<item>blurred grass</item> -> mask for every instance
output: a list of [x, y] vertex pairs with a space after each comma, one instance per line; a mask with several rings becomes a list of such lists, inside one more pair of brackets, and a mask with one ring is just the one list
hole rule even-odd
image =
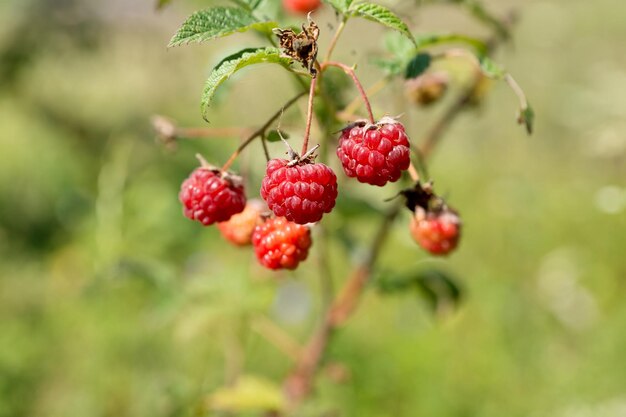
[[[148, 120], [153, 113], [167, 114], [186, 126], [200, 125], [198, 98], [205, 74], [220, 57], [233, 50], [247, 35], [210, 45], [165, 50], [170, 34], [195, 5], [181, 1], [161, 13], [154, 13], [151, 2], [0, 1], [0, 308], [0, 416], [189, 416], [204, 397], [239, 371], [281, 381], [291, 362], [249, 325], [251, 318], [266, 314], [301, 341], [312, 326], [317, 305], [317, 259], [315, 253], [299, 272], [284, 274], [281, 282], [254, 264], [252, 253], [225, 246], [215, 229], [201, 229], [181, 216], [177, 195], [180, 182], [194, 166], [196, 151], [222, 162], [235, 147], [232, 138], [182, 142], [174, 154], [155, 144]], [[350, 379], [342, 385], [320, 376], [317, 399], [308, 403], [303, 416], [336, 410], [347, 416], [622, 416], [626, 407], [626, 308], [624, 302], [626, 266], [626, 140], [624, 136], [625, 59], [621, 51], [626, 29], [626, 6], [617, 0], [593, 1], [487, 2], [502, 14], [515, 5], [522, 15], [513, 46], [504, 47], [498, 57], [524, 86], [537, 112], [536, 134], [528, 139], [514, 121], [515, 101], [504, 85], [496, 85], [483, 108], [460, 117], [428, 167], [437, 187], [464, 216], [464, 237], [459, 251], [445, 261], [428, 259], [410, 240], [403, 216], [381, 258], [381, 269], [403, 271], [436, 266], [458, 275], [466, 296], [458, 312], [435, 318], [414, 294], [391, 297], [368, 293], [355, 319], [339, 333], [328, 359], [348, 367]], [[212, 118], [212, 126], [257, 125], [290, 96], [288, 77], [266, 68], [233, 82]], [[336, 54], [347, 62], [358, 60], [367, 85], [380, 76], [367, 65], [366, 52], [381, 41], [369, 21], [350, 24]], [[435, 6], [412, 16], [419, 30], [455, 30], [484, 34], [461, 13]], [[348, 232], [358, 242], [370, 236], [376, 222], [372, 214], [328, 215], [330, 231]], [[443, 108], [410, 111], [404, 116], [416, 140]], [[377, 113], [401, 110], [401, 84], [394, 85], [374, 101]], [[330, 242], [336, 284], [347, 275], [350, 255], [339, 242]], [[395, 191], [352, 184], [352, 194], [372, 198], [376, 209]], [[261, 169], [251, 173], [250, 195], [258, 186]], [[299, 135], [296, 119], [286, 115], [293, 138]], [[293, 322], [290, 318], [299, 304], [305, 319]], [[361, 39], [363, 50], [348, 45]], [[272, 154], [283, 152], [277, 143]]]

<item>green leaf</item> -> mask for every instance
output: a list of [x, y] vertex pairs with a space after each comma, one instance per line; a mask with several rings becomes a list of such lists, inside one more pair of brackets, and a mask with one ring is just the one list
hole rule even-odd
[[416, 282], [419, 288], [425, 296], [434, 312], [441, 311], [444, 306], [457, 306], [461, 300], [462, 292], [455, 279], [447, 273], [436, 269], [422, 271], [416, 278]]
[[346, 14], [353, 0], [323, 0], [324, 3], [328, 4], [335, 9], [338, 13], [342, 14]]
[[419, 53], [407, 64], [405, 72], [405, 79], [408, 79], [417, 77], [427, 70], [431, 63], [432, 58], [430, 54], [424, 53]]
[[285, 409], [286, 401], [281, 388], [270, 381], [253, 376], [245, 375], [240, 377], [233, 386], [226, 387], [216, 390], [208, 399], [208, 404], [211, 409], [216, 410], [235, 413], [239, 413], [249, 411], [257, 411], [261, 412], [274, 411], [281, 411]]
[[474, 48], [479, 55], [485, 55], [487, 52], [487, 46], [484, 41], [480, 40], [480, 39], [460, 34], [424, 34], [422, 35], [416, 36], [415, 40], [416, 44], [416, 49], [421, 49], [429, 47], [452, 43], [461, 43], [466, 44]]
[[503, 67], [496, 63], [488, 57], [484, 56], [479, 58], [481, 68], [484, 75], [490, 78], [498, 80], [503, 79], [506, 74], [506, 72]]
[[276, 142], [281, 141], [281, 135], [286, 141], [289, 137], [289, 136], [286, 132], [282, 131], [274, 130], [270, 130], [272, 131], [269, 131], [265, 139], [269, 142]]
[[528, 134], [531, 135], [533, 131], [533, 127], [535, 115], [533, 109], [529, 105], [524, 109], [520, 109], [518, 117], [518, 123], [524, 125]]
[[215, 66], [205, 84], [201, 102], [201, 110], [204, 118], [207, 120], [206, 114], [217, 88], [232, 75], [239, 70], [250, 65], [256, 64], [271, 63], [279, 64], [288, 69], [292, 59], [282, 56], [278, 48], [270, 47], [266, 48], [247, 48], [227, 57]]
[[240, 8], [230, 7], [215, 7], [193, 13], [183, 24], [170, 41], [168, 47], [178, 46], [192, 42], [198, 43], [230, 35], [237, 32], [244, 32], [252, 29], [264, 32], [272, 31], [271, 29], [277, 27], [277, 23], [272, 21], [262, 22], [257, 21], [250, 12]]
[[395, 14], [390, 10], [383, 6], [376, 4], [364, 2], [365, 3], [357, 3], [351, 5], [348, 11], [349, 15], [360, 17], [382, 24], [382, 25], [395, 30], [399, 32], [408, 38], [415, 44], [415, 41], [407, 25]]
[[390, 76], [394, 76], [399, 74], [403, 71], [405, 67], [404, 63], [398, 59], [384, 59], [372, 59], [370, 62], [374, 65], [378, 66], [380, 68]]
[[454, 278], [449, 274], [443, 271], [436, 269], [429, 269], [421, 271], [407, 273], [405, 274], [382, 274], [375, 282], [376, 288], [383, 294], [391, 294], [406, 293], [412, 291], [417, 291], [425, 297], [434, 312], [442, 311], [445, 307], [458, 305], [462, 297], [462, 290]]

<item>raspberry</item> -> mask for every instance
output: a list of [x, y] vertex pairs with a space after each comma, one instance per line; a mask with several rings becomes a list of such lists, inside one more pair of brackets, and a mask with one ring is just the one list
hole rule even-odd
[[375, 125], [364, 122], [358, 122], [344, 129], [340, 138], [337, 153], [347, 177], [356, 177], [358, 181], [377, 186], [382, 186], [389, 182], [395, 182], [400, 178], [402, 171], [408, 169], [410, 162], [410, 156], [409, 141], [402, 124], [390, 118], [384, 118]]
[[245, 209], [240, 213], [233, 215], [228, 221], [216, 223], [223, 237], [232, 243], [238, 246], [245, 246], [251, 244], [251, 238], [253, 231], [257, 224], [264, 209], [265, 204], [259, 200], [250, 200], [246, 205]]
[[299, 263], [307, 258], [309, 249], [312, 244], [309, 227], [291, 222], [281, 217], [269, 219], [260, 225], [256, 226], [252, 235], [252, 243], [254, 247], [257, 258], [262, 265], [270, 269], [295, 269]]
[[424, 214], [424, 210], [416, 209], [416, 215], [412, 217], [410, 227], [411, 234], [415, 241], [423, 248], [434, 255], [446, 255], [456, 248], [460, 237], [461, 222], [457, 214], [450, 210], [444, 210], [440, 212], [431, 212]]
[[319, 221], [324, 213], [328, 213], [333, 209], [337, 195], [337, 178], [333, 171], [327, 166], [321, 163], [299, 163], [292, 166], [290, 161], [282, 159], [273, 159], [268, 162], [265, 177], [262, 182], [261, 195], [268, 205], [277, 217], [284, 217], [288, 220], [300, 224], [310, 223]]
[[322, 1], [318, 0], [283, 0], [283, 4], [284, 8], [290, 12], [298, 14], [306, 14], [315, 10], [320, 7]]
[[243, 187], [237, 177], [220, 173], [220, 170], [201, 167], [194, 170], [188, 178], [183, 182], [179, 195], [179, 199], [183, 204], [184, 215], [192, 220], [196, 220], [207, 226], [214, 223], [228, 220], [231, 216], [244, 210], [246, 202]]

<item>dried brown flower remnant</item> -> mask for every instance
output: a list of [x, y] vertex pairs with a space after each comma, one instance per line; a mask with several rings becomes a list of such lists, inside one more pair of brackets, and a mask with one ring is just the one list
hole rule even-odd
[[311, 20], [309, 15], [308, 22], [309, 20], [308, 28], [304, 23], [302, 26], [302, 31], [297, 34], [291, 29], [282, 29], [278, 28], [274, 29], [274, 33], [279, 37], [279, 45], [283, 54], [301, 63], [306, 68], [312, 76], [316, 76], [317, 72], [314, 66], [318, 51], [317, 40], [319, 36], [319, 27]]

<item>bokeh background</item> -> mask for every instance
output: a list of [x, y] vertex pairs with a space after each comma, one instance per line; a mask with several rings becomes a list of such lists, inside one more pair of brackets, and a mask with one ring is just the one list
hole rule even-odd
[[[249, 33], [192, 47], [165, 49], [170, 36], [189, 13], [212, 2], [180, 0], [158, 13], [151, 0], [1, 0], [0, 5], [0, 416], [183, 416], [200, 414], [207, 396], [238, 375], [253, 375], [278, 384], [291, 367], [291, 360], [276, 344], [277, 328], [302, 342], [320, 310], [317, 251], [298, 271], [276, 275], [257, 267], [250, 251], [226, 245], [215, 228], [202, 228], [183, 217], [177, 198], [179, 185], [196, 164], [194, 154], [199, 151], [212, 161], [223, 162], [236, 146], [237, 137], [185, 140], [174, 151], [157, 142], [149, 121], [153, 114], [165, 114], [184, 126], [203, 126], [198, 103], [205, 76], [224, 55], [259, 41]], [[537, 113], [536, 133], [529, 138], [515, 122], [516, 99], [504, 84], [496, 84], [481, 108], [464, 114], [449, 131], [428, 167], [439, 189], [462, 214], [466, 226], [460, 250], [446, 260], [432, 260], [413, 243], [407, 231], [408, 213], [398, 220], [380, 261], [381, 270], [405, 273], [434, 266], [456, 278], [463, 295], [458, 309], [434, 313], [428, 301], [414, 292], [391, 296], [369, 291], [354, 319], [339, 332], [318, 382], [317, 396], [302, 411], [302, 415], [352, 416], [621, 417], [626, 415], [626, 94], [626, 4], [621, 0], [525, 0], [485, 2], [499, 16], [514, 8], [520, 16], [512, 42], [503, 46], [496, 55], [524, 87]], [[211, 127], [256, 127], [292, 95], [293, 87], [285, 73], [270, 66], [247, 72], [228, 84], [211, 113]], [[350, 184], [353, 201], [328, 217], [328, 228], [358, 244], [367, 239], [394, 188], [376, 189]], [[337, 59], [359, 63], [359, 74], [368, 86], [382, 75], [368, 62], [368, 53], [381, 49], [383, 32], [370, 22], [351, 21], [337, 49]], [[409, 16], [415, 32], [454, 31], [483, 36], [489, 31], [452, 6], [424, 6]], [[376, 114], [404, 112], [412, 139], [418, 140], [446, 105], [406, 110], [400, 82], [373, 99]], [[346, 278], [353, 256], [337, 238], [327, 245], [336, 286]], [[250, 195], [258, 188], [263, 164], [258, 146], [251, 151]], [[301, 108], [285, 116], [286, 129], [296, 137], [302, 131]], [[332, 11], [319, 12], [322, 48], [328, 41]], [[275, 156], [283, 152], [277, 144], [270, 149]]]

